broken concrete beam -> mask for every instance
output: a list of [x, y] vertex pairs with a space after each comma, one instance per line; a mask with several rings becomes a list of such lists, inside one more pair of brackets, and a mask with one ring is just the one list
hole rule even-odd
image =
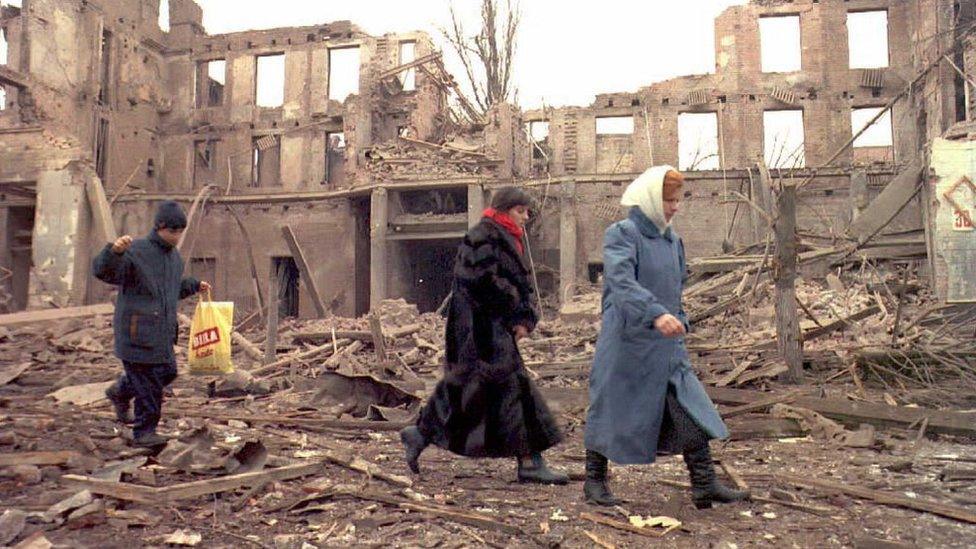
[[883, 229], [915, 195], [919, 185], [923, 159], [917, 156], [913, 161], [902, 170], [860, 214], [850, 225], [850, 234], [858, 239], [858, 243], [864, 243]]
[[62, 465], [80, 455], [76, 452], [72, 451], [42, 451], [40, 452], [24, 452], [0, 454], [0, 467], [14, 466], [19, 465], [38, 465], [42, 466], [53, 465]]
[[114, 305], [108, 303], [102, 304], [74, 307], [26, 311], [0, 315], [0, 326], [13, 326], [75, 318], [82, 318], [100, 315], [108, 315], [114, 313]]

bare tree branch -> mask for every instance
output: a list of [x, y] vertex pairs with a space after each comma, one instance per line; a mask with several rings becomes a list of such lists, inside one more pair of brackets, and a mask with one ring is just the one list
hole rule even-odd
[[514, 94], [512, 86], [512, 71], [518, 32], [521, 18], [519, 5], [511, 0], [506, 0], [504, 22], [500, 16], [498, 0], [482, 0], [481, 11], [481, 28], [477, 34], [468, 36], [452, 4], [450, 8], [452, 25], [450, 29], [441, 29], [442, 34], [461, 61], [473, 95], [474, 103], [483, 115], [494, 105], [510, 100]]

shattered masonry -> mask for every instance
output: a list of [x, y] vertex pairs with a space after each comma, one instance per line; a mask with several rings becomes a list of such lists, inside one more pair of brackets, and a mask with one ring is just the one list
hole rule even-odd
[[[283, 310], [310, 318], [322, 309], [347, 316], [362, 314], [386, 297], [403, 297], [426, 311], [435, 310], [447, 293], [449, 264], [458, 238], [480, 211], [491, 186], [513, 181], [527, 184], [543, 198], [542, 220], [532, 231], [532, 250], [543, 292], [564, 299], [598, 275], [602, 229], [620, 214], [615, 204], [624, 184], [652, 163], [689, 164], [688, 214], [677, 221], [692, 257], [722, 254], [722, 235], [733, 248], [764, 242], [764, 220], [730, 193], [738, 192], [767, 207], [756, 164], [760, 157], [802, 179], [827, 161], [852, 135], [854, 123], [899, 95], [914, 76], [950, 49], [954, 28], [965, 29], [972, 19], [972, 3], [943, 0], [759, 1], [730, 8], [715, 20], [716, 73], [681, 77], [626, 93], [600, 94], [591, 106], [522, 111], [506, 104], [482, 117], [447, 106], [454, 85], [425, 32], [371, 36], [346, 21], [302, 27], [208, 35], [202, 27], [202, 9], [190, 0], [170, 0], [168, 31], [160, 29], [158, 0], [124, 2], [25, 0], [23, 8], [4, 6], [0, 19], [8, 54], [0, 72], [6, 105], [0, 114], [0, 310], [103, 302], [109, 289], [91, 279], [87, 268], [92, 252], [102, 245], [87, 190], [102, 183], [119, 234], [145, 232], [155, 200], [176, 196], [189, 208], [202, 188], [213, 185], [183, 247], [193, 273], [216, 283], [220, 297], [235, 301], [241, 311], [254, 310], [261, 299], [251, 279], [251, 255], [263, 295], [273, 268], [285, 285]], [[847, 148], [801, 192], [800, 232], [833, 239], [849, 233], [852, 221], [931, 141], [968, 116], [972, 101], [951, 65], [942, 63], [892, 110], [888, 145]], [[873, 253], [928, 257], [937, 288], [944, 294], [952, 260], [933, 244], [934, 201], [927, 186], [884, 230], [899, 235], [898, 243]], [[879, 67], [861, 68], [847, 52], [847, 27], [862, 15], [884, 24], [888, 56]], [[764, 71], [762, 27], [770, 22], [796, 28], [796, 65], [786, 72]], [[803, 121], [797, 148], [774, 156], [768, 130], [776, 120]], [[680, 120], [695, 120], [700, 132], [694, 145], [681, 131]], [[968, 46], [953, 57], [961, 69], [973, 68], [973, 48]], [[300, 281], [303, 261], [316, 291]]]

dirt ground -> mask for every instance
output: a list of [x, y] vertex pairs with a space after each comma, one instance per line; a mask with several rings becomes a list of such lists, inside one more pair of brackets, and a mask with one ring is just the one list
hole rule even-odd
[[[582, 503], [582, 407], [577, 403], [552, 402], [566, 429], [567, 441], [546, 454], [553, 466], [575, 476], [568, 486], [545, 487], [516, 484], [513, 460], [464, 460], [435, 447], [421, 457], [422, 474], [409, 489], [337, 465], [325, 464], [319, 474], [159, 505], [140, 504], [106, 497], [83, 517], [43, 519], [50, 506], [80, 491], [61, 478], [68, 473], [87, 475], [111, 463], [138, 455], [128, 445], [105, 400], [86, 406], [59, 404], [44, 396], [59, 385], [111, 380], [118, 370], [112, 359], [82, 350], [31, 368], [0, 390], [0, 454], [62, 450], [78, 452], [67, 463], [24, 470], [0, 480], [0, 510], [17, 509], [28, 514], [18, 542], [38, 531], [56, 547], [111, 547], [166, 546], [165, 537], [179, 530], [193, 535], [182, 542], [203, 547], [532, 547], [640, 547], [652, 545], [671, 547], [976, 547], [976, 525], [829, 492], [799, 489], [778, 482], [774, 475], [785, 473], [831, 480], [954, 505], [976, 512], [976, 490], [971, 477], [946, 475], [946, 470], [976, 468], [976, 445], [944, 436], [917, 440], [914, 431], [885, 430], [871, 448], [838, 448], [812, 436], [743, 440], [714, 444], [715, 455], [740, 473], [757, 496], [794, 502], [800, 508], [758, 501], [695, 511], [687, 490], [661, 481], [688, 481], [680, 457], [665, 457], [652, 466], [611, 467], [613, 490], [626, 502], [621, 510], [599, 509]], [[180, 376], [165, 406], [161, 433], [179, 438], [206, 424], [214, 438], [213, 450], [219, 457], [244, 441], [260, 441], [276, 464], [315, 457], [317, 451], [330, 450], [365, 459], [389, 474], [408, 476], [396, 431], [350, 430], [195, 417], [201, 415], [247, 418], [259, 414], [309, 419], [323, 416], [311, 407], [301, 410], [312, 394], [293, 388], [263, 396], [207, 398], [204, 378]], [[221, 472], [200, 462], [193, 473], [162, 466], [152, 457], [123, 481], [161, 486], [216, 476]], [[674, 517], [682, 525], [657, 538], [626, 532], [580, 518], [582, 513], [600, 513], [626, 523], [629, 515]], [[371, 499], [371, 494], [489, 517], [506, 529], [465, 524]], [[5, 358], [36, 356], [36, 348], [13, 349], [7, 344]], [[905, 545], [881, 545], [880, 539]]]

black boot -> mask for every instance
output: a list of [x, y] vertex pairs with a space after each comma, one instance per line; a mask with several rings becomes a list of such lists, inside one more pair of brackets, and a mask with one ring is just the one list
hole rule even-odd
[[695, 507], [699, 509], [711, 508], [713, 502], [728, 503], [750, 499], [750, 493], [726, 487], [717, 481], [713, 462], [711, 456], [709, 447], [706, 446], [698, 450], [685, 452], [683, 456], [689, 471], [692, 489], [692, 496]]
[[118, 380], [106, 389], [105, 394], [108, 399], [112, 404], [115, 412], [117, 421], [127, 425], [135, 424], [135, 419], [133, 414], [130, 409], [130, 403], [128, 399], [124, 398], [121, 392]]
[[620, 501], [615, 498], [608, 487], [607, 481], [608, 461], [606, 457], [596, 451], [586, 450], [586, 478], [584, 484], [584, 498], [587, 503], [604, 506], [612, 506], [619, 505]]
[[526, 464], [524, 458], [518, 458], [518, 470], [517, 475], [519, 483], [529, 483], [552, 484], [563, 485], [568, 483], [569, 477], [565, 473], [555, 472], [549, 469], [540, 453], [535, 453], [531, 455], [530, 464]]
[[416, 426], [410, 426], [400, 430], [400, 438], [405, 447], [405, 459], [411, 471], [415, 474], [420, 474], [418, 460], [420, 455], [429, 443], [424, 436]]
[[148, 448], [153, 448], [167, 445], [169, 439], [154, 432], [151, 432], [135, 438], [133, 442], [133, 446]]

